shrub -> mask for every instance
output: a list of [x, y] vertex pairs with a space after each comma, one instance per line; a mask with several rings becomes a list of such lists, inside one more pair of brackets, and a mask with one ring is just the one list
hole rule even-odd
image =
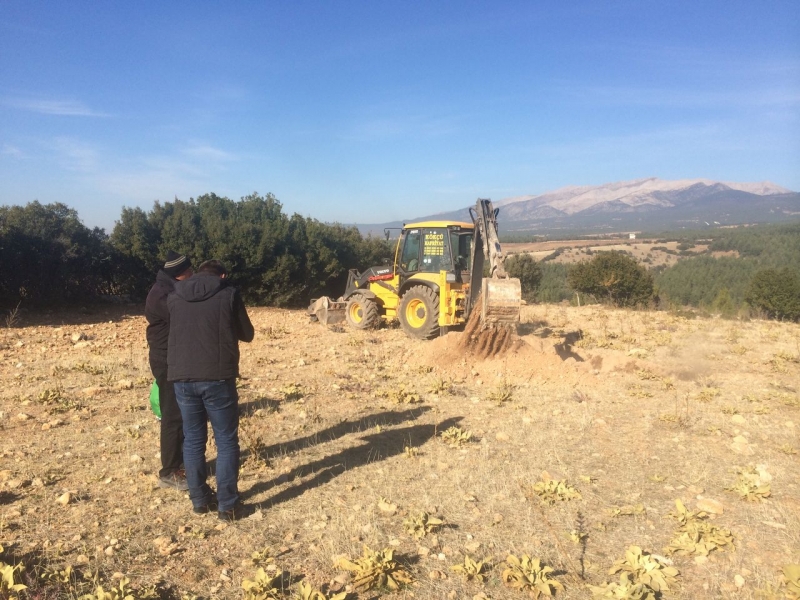
[[542, 278], [542, 270], [540, 266], [530, 254], [519, 254], [511, 256], [505, 260], [504, 266], [508, 274], [512, 277], [520, 278], [523, 299], [529, 302], [533, 301]]
[[747, 290], [745, 298], [749, 305], [764, 312], [771, 318], [796, 321], [800, 319], [800, 276], [788, 267], [779, 270], [775, 269], [767, 269], [759, 271], [754, 275]]
[[637, 263], [635, 259], [620, 252], [600, 252], [589, 261], [582, 261], [568, 270], [568, 283], [574, 290], [591, 295], [601, 301], [606, 301], [616, 306], [630, 307], [649, 303], [653, 296], [653, 279], [646, 269]]
[[726, 288], [721, 288], [711, 305], [711, 310], [727, 318], [731, 317], [736, 313], [737, 307], [731, 297], [729, 290]]

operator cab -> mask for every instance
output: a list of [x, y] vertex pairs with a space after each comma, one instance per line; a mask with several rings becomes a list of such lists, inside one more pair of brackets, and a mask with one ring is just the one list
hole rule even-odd
[[401, 275], [410, 276], [416, 273], [438, 273], [442, 271], [459, 273], [463, 281], [467, 281], [471, 266], [474, 225], [470, 223], [429, 221], [405, 225], [403, 229], [398, 250], [397, 267]]

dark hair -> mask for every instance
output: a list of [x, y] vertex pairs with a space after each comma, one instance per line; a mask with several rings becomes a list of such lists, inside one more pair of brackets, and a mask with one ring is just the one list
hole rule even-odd
[[227, 270], [224, 265], [221, 261], [215, 259], [211, 259], [204, 262], [198, 267], [198, 273], [211, 273], [215, 275], [220, 276], [227, 275]]

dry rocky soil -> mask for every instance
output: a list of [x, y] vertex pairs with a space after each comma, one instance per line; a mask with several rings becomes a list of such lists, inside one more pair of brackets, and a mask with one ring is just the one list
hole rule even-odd
[[[351, 575], [334, 562], [341, 557], [359, 558], [363, 549], [393, 549], [395, 562], [415, 580], [398, 591], [362, 590], [352, 598], [527, 598], [528, 594], [503, 585], [507, 555], [538, 557], [564, 589], [551, 588], [557, 598], [592, 598], [591, 586], [620, 580], [608, 571], [633, 545], [679, 571], [668, 598], [757, 598], [763, 590], [780, 588], [782, 567], [800, 561], [800, 325], [773, 322], [688, 319], [667, 313], [540, 305], [524, 307], [517, 348], [503, 356], [483, 361], [463, 354], [458, 331], [428, 343], [410, 339], [394, 326], [364, 332], [310, 322], [303, 311], [251, 308], [257, 338], [242, 348], [240, 391], [242, 460], [240, 492], [256, 513], [234, 524], [224, 524], [213, 515], [194, 515], [185, 493], [157, 487], [159, 423], [148, 410], [149, 372], [141, 308], [133, 306], [26, 315], [13, 327], [0, 329], [0, 543], [3, 561], [28, 563], [28, 576], [50, 577], [70, 564], [78, 575], [62, 584], [62, 593], [75, 597], [99, 582], [112, 588], [124, 574], [139, 591], [152, 586], [168, 597], [241, 598], [243, 580], [253, 580], [260, 565], [269, 573], [284, 572], [283, 585], [293, 587], [302, 579], [329, 594], [352, 589]], [[702, 535], [688, 543], [675, 516], [677, 499], [690, 511], [704, 511]], [[423, 511], [445, 522], [438, 530], [414, 538], [403, 523]], [[485, 561], [485, 582], [450, 569], [467, 557]], [[453, 427], [462, 428], [461, 444], [442, 435]], [[95, 584], [81, 583], [80, 574], [94, 577]]]

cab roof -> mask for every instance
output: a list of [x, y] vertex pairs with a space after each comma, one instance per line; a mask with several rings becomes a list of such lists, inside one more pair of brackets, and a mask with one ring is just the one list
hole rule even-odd
[[444, 228], [450, 226], [459, 226], [463, 229], [474, 229], [474, 224], [465, 222], [453, 221], [424, 221], [422, 222], [417, 222], [405, 224], [403, 229], [424, 228]]

